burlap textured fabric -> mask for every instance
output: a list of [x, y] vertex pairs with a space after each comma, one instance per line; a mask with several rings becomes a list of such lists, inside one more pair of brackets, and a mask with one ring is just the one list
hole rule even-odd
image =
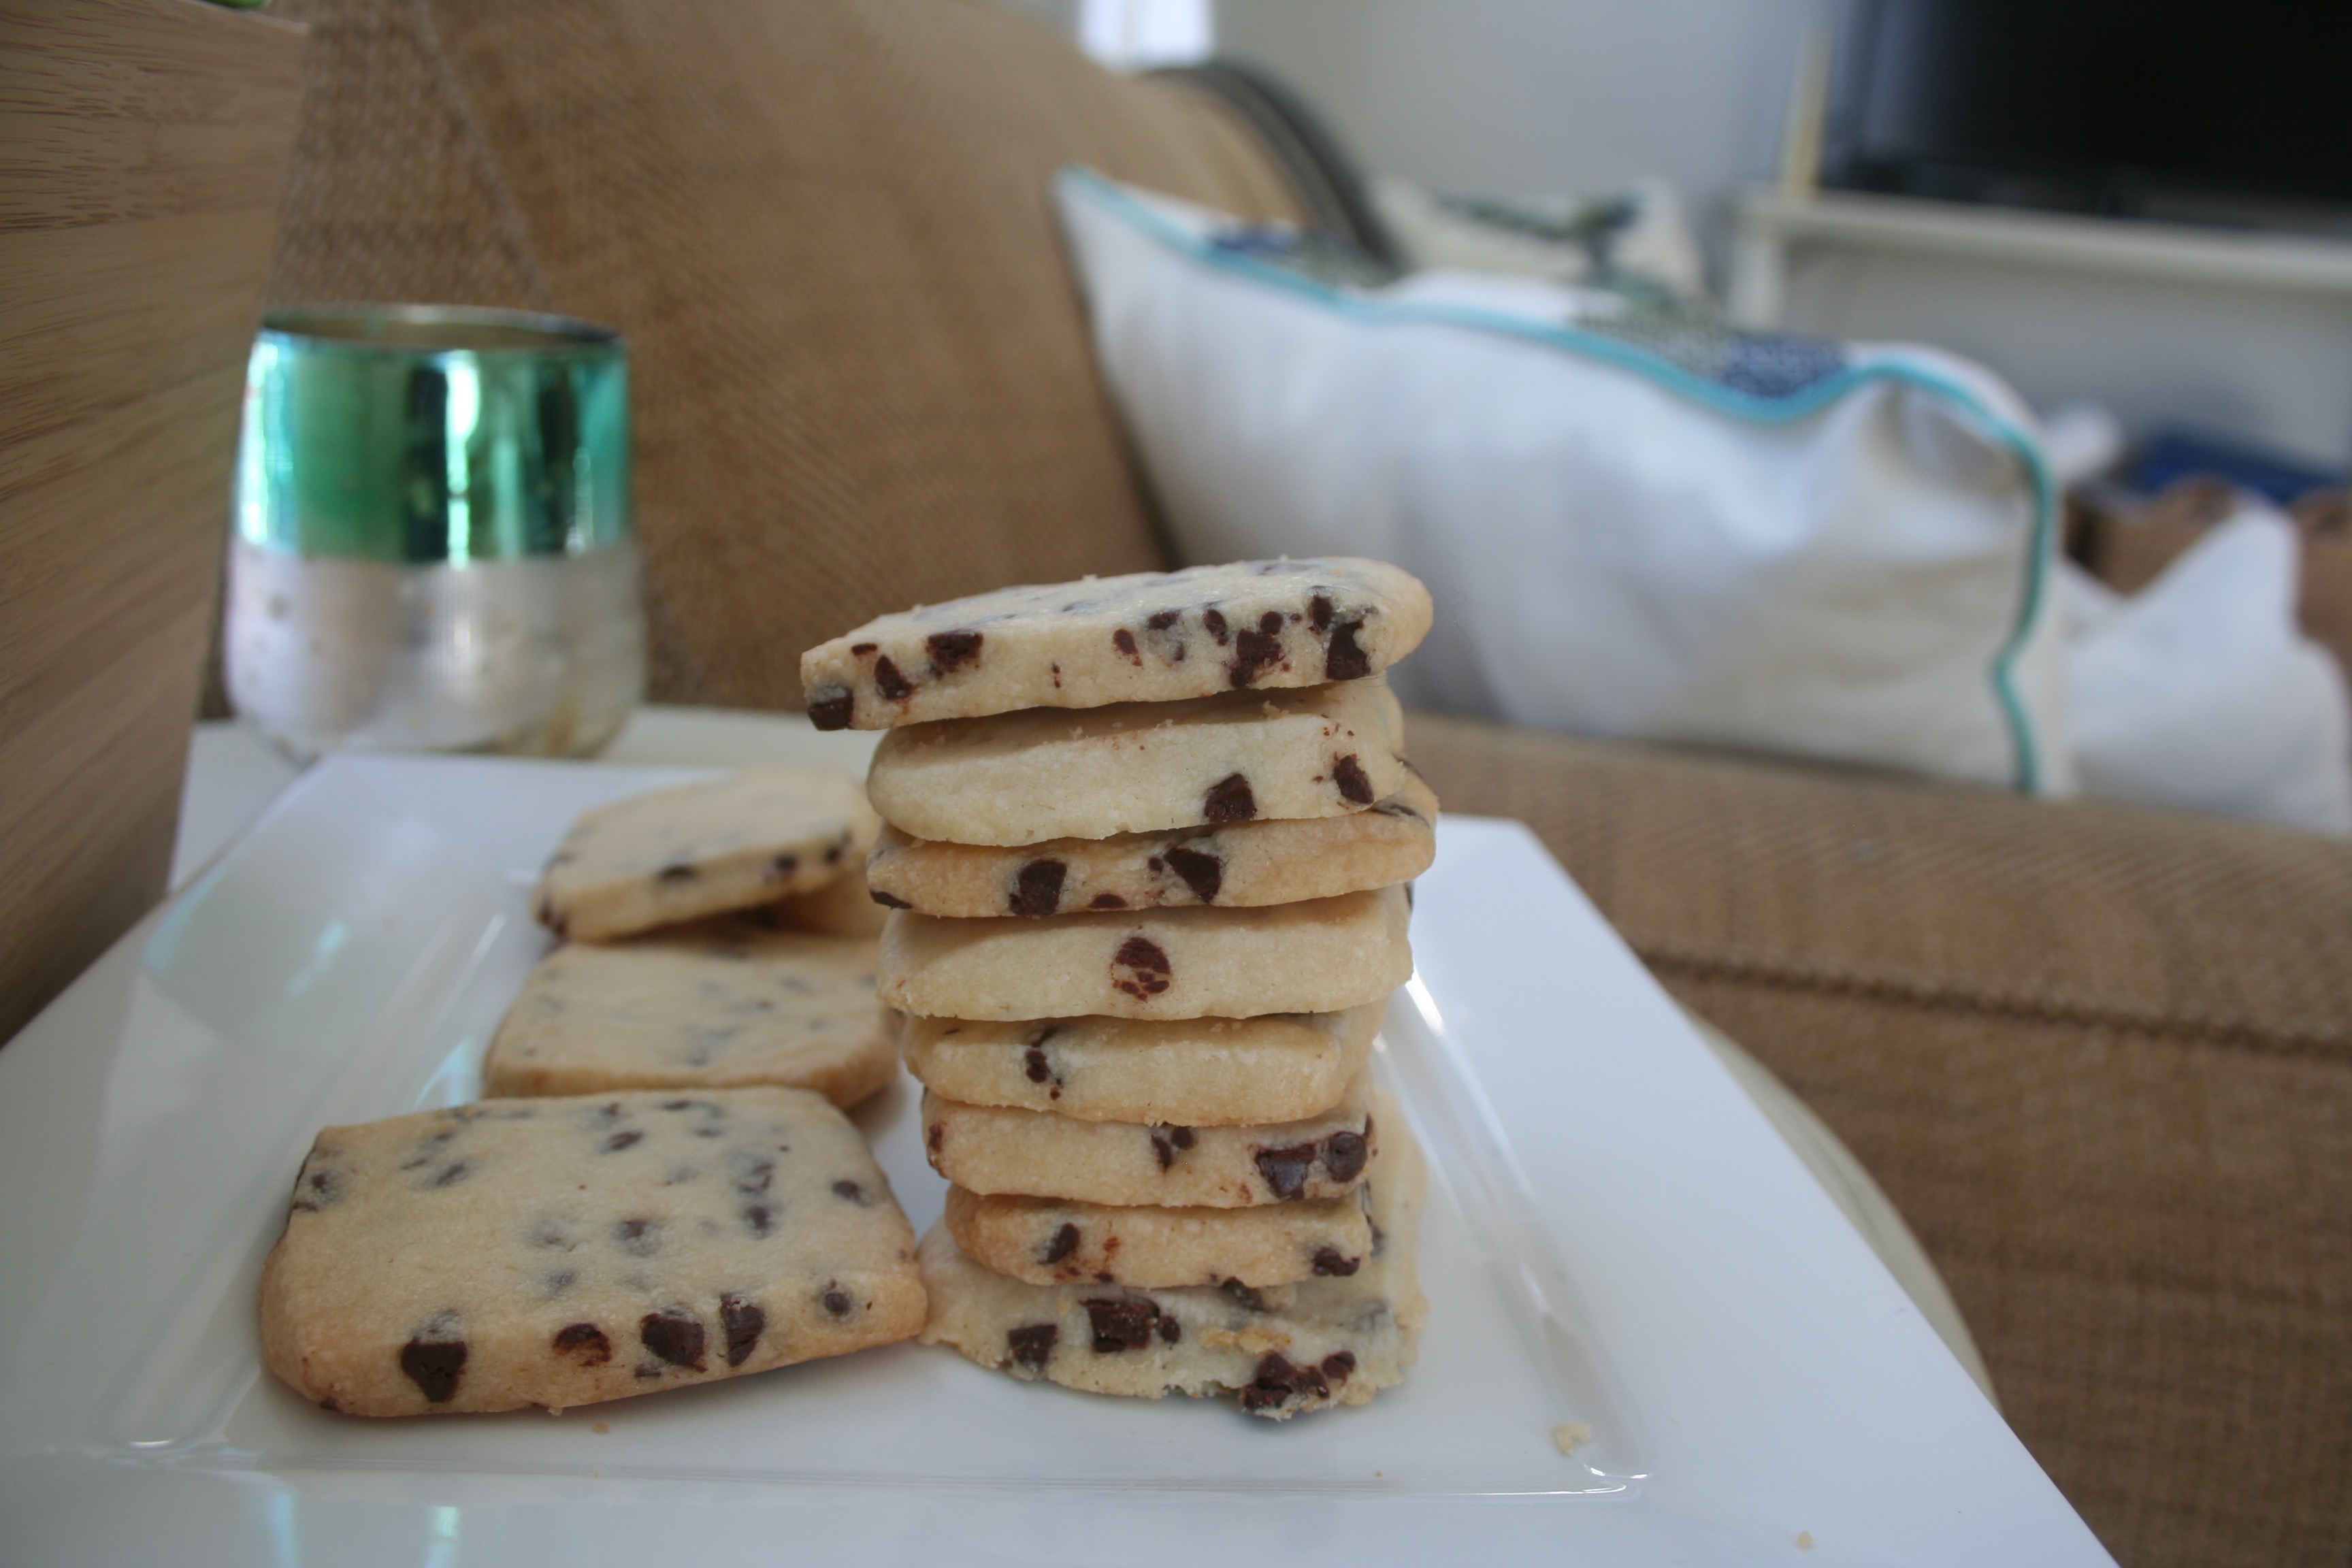
[[2218, 822], [2088, 803], [2062, 805], [1911, 781], [1564, 738], [1414, 713], [1410, 752], [1450, 809], [1527, 819], [1669, 988], [1779, 1073], [1863, 1160], [1927, 1247], [1969, 1320], [2019, 1436], [2126, 1565], [2343, 1563], [2352, 1557], [2352, 847]]
[[797, 708], [797, 653], [876, 614], [1004, 584], [1153, 568], [1162, 560], [1094, 362], [1048, 202], [1048, 175], [1069, 161], [1257, 217], [1298, 216], [1279, 174], [1225, 109], [1181, 87], [1114, 78], [1030, 19], [976, 0], [280, 0], [313, 27], [306, 121], [285, 207], [272, 303], [403, 299], [554, 310], [617, 325], [632, 341], [638, 520], [646, 552], [656, 700]]

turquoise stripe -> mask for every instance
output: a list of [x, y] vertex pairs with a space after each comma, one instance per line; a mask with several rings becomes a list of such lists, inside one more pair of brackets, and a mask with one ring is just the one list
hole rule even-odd
[[2057, 519], [2056, 490], [2035, 438], [1983, 402], [1966, 385], [1924, 366], [1894, 360], [1853, 365], [1785, 397], [1763, 397], [1722, 385], [1627, 343], [1568, 327], [1466, 307], [1382, 301], [1347, 293], [1256, 258], [1216, 247], [1163, 216], [1091, 169], [1073, 165], [1059, 172], [1061, 184], [1170, 247], [1193, 260], [1294, 294], [1342, 315], [1375, 325], [1431, 324], [1454, 326], [1540, 343], [1628, 371], [1726, 416], [1759, 424], [1788, 424], [1814, 415], [1857, 387], [1878, 380], [1913, 385], [1944, 397], [1986, 437], [2012, 454], [2022, 467], [2033, 491], [2034, 517], [2027, 572], [2015, 626], [1992, 662], [1990, 674], [1995, 700], [2010, 730], [2016, 755], [2016, 788], [2036, 794], [2042, 773], [2035, 738], [2014, 672], [2042, 605]]

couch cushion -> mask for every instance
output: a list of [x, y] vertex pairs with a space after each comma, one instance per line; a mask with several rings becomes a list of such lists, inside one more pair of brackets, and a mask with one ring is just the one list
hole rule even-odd
[[1705, 752], [1580, 741], [1415, 713], [1412, 744], [1448, 808], [1521, 816], [1537, 828], [1640, 952], [1693, 973], [1756, 977], [1780, 985], [1889, 996], [2025, 1018], [2096, 1022], [2352, 1061], [2352, 847], [2211, 819], [2089, 802], [2036, 803], [1994, 793]]
[[797, 708], [797, 651], [882, 612], [1000, 585], [1151, 568], [1161, 557], [1100, 386], [1046, 199], [1049, 174], [1072, 160], [1268, 218], [1298, 216], [1280, 175], [1229, 110], [1186, 88], [1112, 77], [1042, 26], [983, 0], [295, 0], [280, 8], [314, 25], [306, 126], [288, 197], [272, 302], [403, 298], [559, 310], [618, 325], [633, 344], [637, 489], [658, 700]]
[[2018, 1434], [2126, 1563], [2341, 1563], [2352, 1531], [2352, 847], [2165, 813], [2010, 796], [1694, 752], [1586, 742], [1414, 713], [1408, 746], [1449, 810], [1525, 817], [1677, 997], [1731, 1034], [1816, 1109], [1896, 1202], [1966, 1312]]

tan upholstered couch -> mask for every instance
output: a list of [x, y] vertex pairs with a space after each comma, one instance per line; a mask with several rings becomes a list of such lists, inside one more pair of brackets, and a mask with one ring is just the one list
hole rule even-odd
[[[648, 552], [658, 699], [755, 707], [797, 707], [796, 652], [878, 611], [1000, 584], [1146, 568], [1163, 557], [1101, 385], [1046, 206], [1046, 174], [1069, 160], [1251, 215], [1300, 216], [1301, 199], [1241, 118], [1185, 85], [1113, 79], [1033, 23], [976, 0], [279, 0], [313, 25], [310, 95], [279, 241], [272, 300], [425, 299], [558, 310], [620, 324], [635, 343], [640, 522]], [[2094, 805], [2064, 805], [1763, 761], [1580, 742], [1430, 717], [1414, 721], [1414, 755], [1453, 808], [1527, 817], [1675, 994], [1762, 1057], [1837, 1130], [1903, 1208], [1965, 1309], [2022, 1439], [2126, 1563], [2343, 1563], [2352, 1551], [2352, 849], [2234, 826]]]

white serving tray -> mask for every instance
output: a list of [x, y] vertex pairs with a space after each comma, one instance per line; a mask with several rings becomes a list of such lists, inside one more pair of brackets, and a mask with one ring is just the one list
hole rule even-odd
[[[1436, 1178], [1420, 1255], [1433, 1316], [1412, 1376], [1370, 1405], [1271, 1426], [1219, 1403], [1111, 1401], [1017, 1382], [913, 1345], [567, 1414], [365, 1422], [312, 1409], [259, 1366], [252, 1301], [257, 1271], [314, 1131], [472, 1097], [486, 1037], [547, 940], [526, 914], [536, 869], [577, 811], [688, 772], [488, 760], [335, 758], [310, 772], [223, 859], [132, 931], [0, 1056], [0, 1563], [641, 1564], [668, 1562], [1408, 1563], [1474, 1553], [1479, 1563], [2106, 1563], [2107, 1558], [1862, 1241], [1590, 905], [1517, 824], [1449, 818], [1413, 919], [1418, 975], [1391, 1009], [1376, 1060], [1429, 1148]], [[903, 1084], [858, 1114], [919, 1230], [941, 1206]], [[1592, 1442], [1563, 1456], [1553, 1426], [1587, 1423]]]

